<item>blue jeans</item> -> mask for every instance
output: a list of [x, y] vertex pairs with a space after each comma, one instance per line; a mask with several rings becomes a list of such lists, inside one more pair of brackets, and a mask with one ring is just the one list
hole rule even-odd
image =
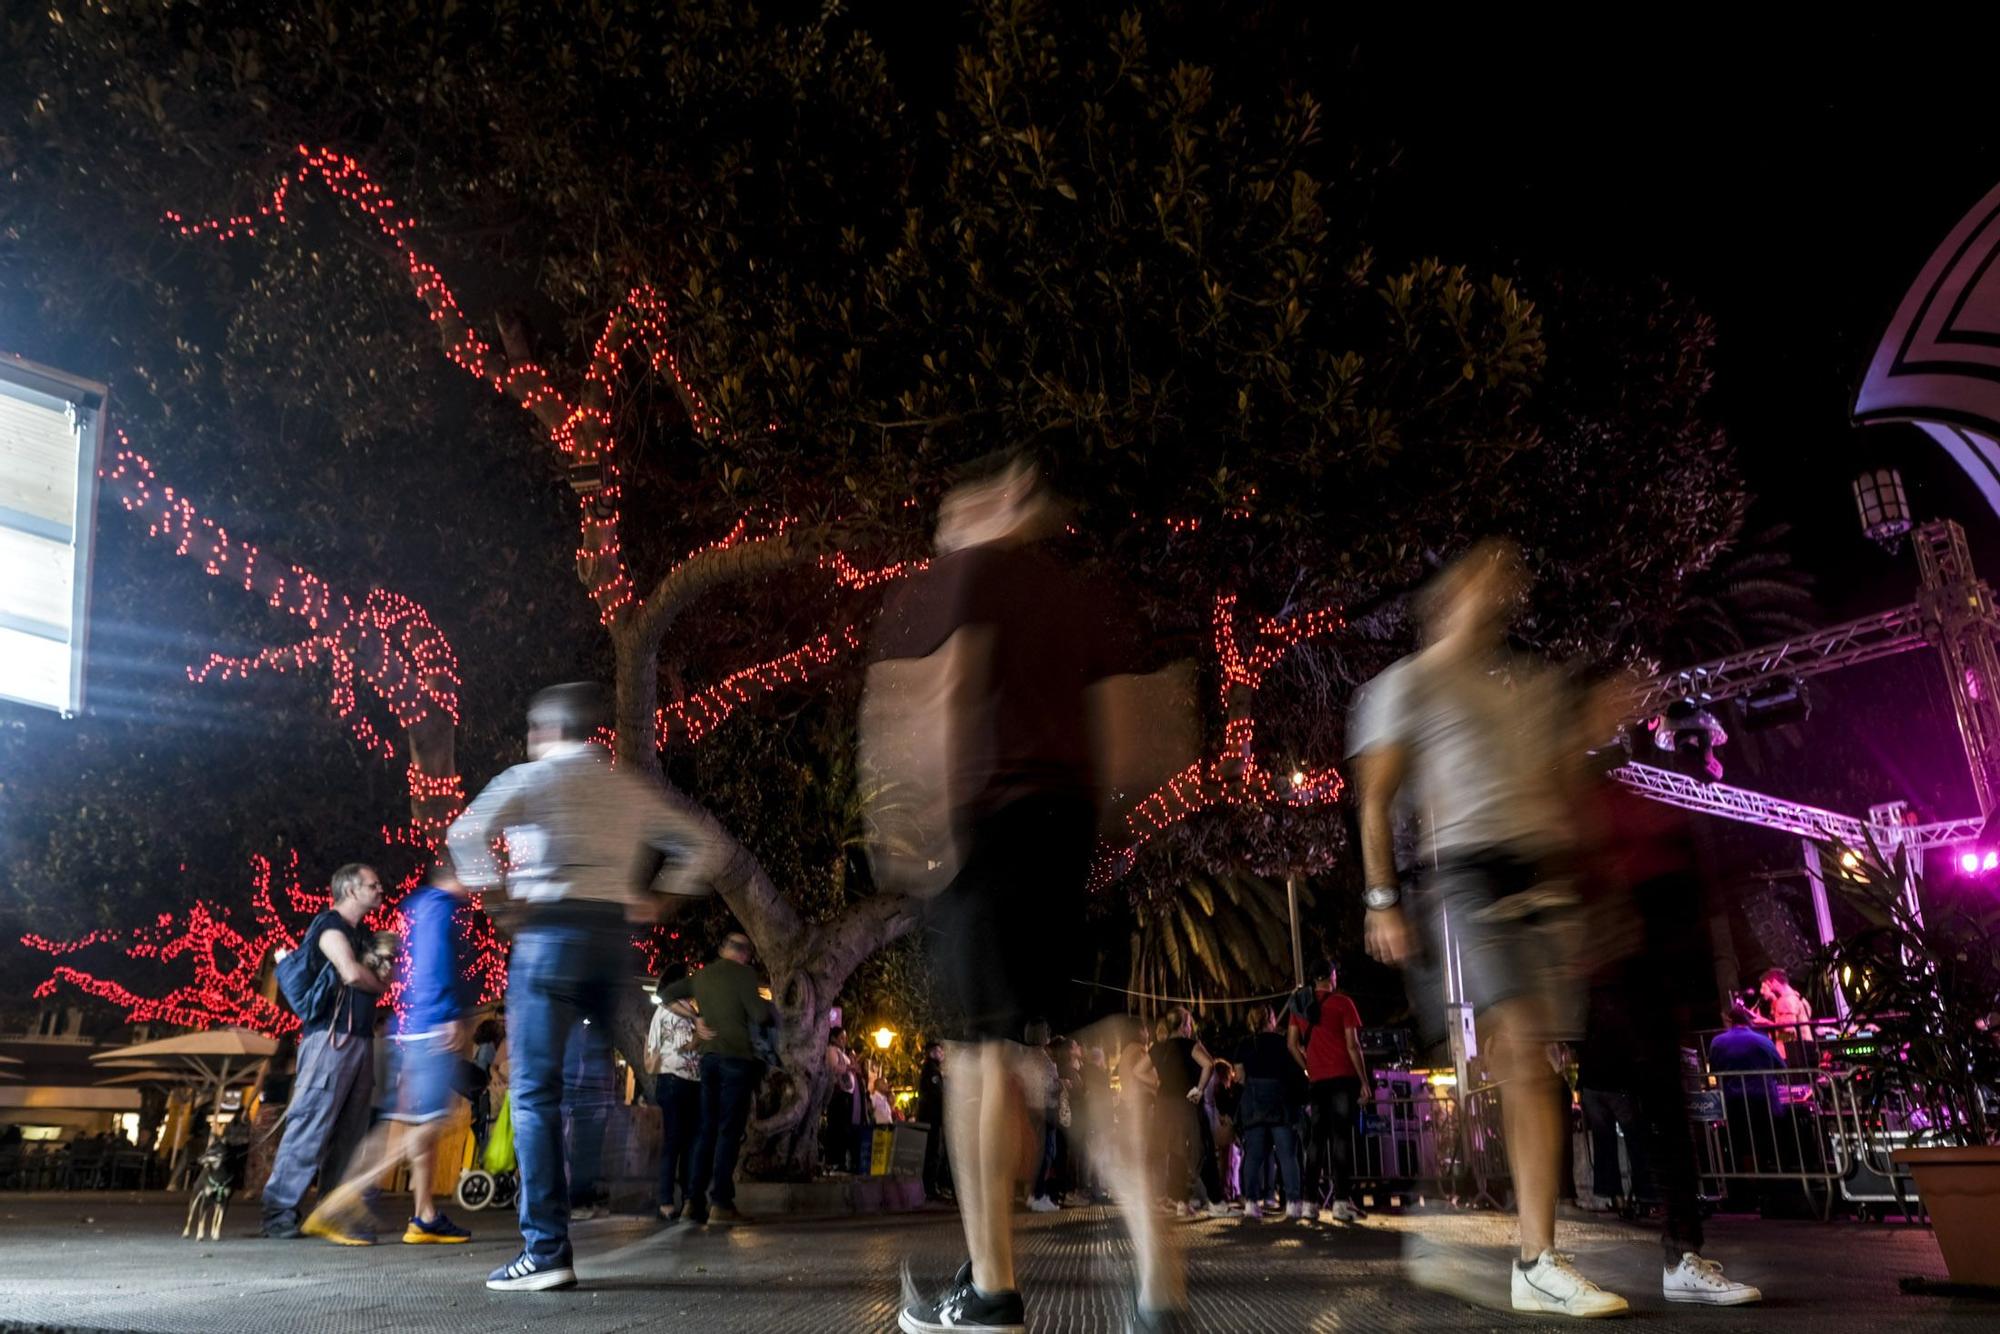
[[613, 1101], [614, 1068], [608, 1029], [604, 1020], [586, 1025], [580, 1017], [570, 1032], [565, 1059], [562, 1107], [566, 1128], [569, 1176], [569, 1200], [572, 1208], [598, 1203], [606, 1126]]
[[705, 1216], [709, 1206], [733, 1208], [735, 1195], [734, 1173], [751, 1108], [753, 1095], [766, 1070], [762, 1061], [711, 1054], [701, 1056], [701, 1131], [696, 1143], [688, 1193], [690, 1215]]
[[701, 1082], [662, 1072], [656, 1078], [656, 1097], [662, 1112], [662, 1128], [657, 1190], [657, 1205], [670, 1208], [678, 1202], [685, 1206], [690, 1200], [694, 1153], [701, 1126]]
[[554, 1262], [568, 1259], [569, 1192], [562, 1119], [565, 1057], [578, 1021], [586, 1017], [608, 1033], [617, 990], [630, 970], [623, 915], [612, 909], [596, 916], [571, 915], [558, 924], [531, 924], [518, 933], [510, 958], [506, 1029], [512, 1049], [511, 1084], [512, 1114], [519, 1173], [518, 1215], [526, 1252], [539, 1261]]
[[1243, 1152], [1242, 1174], [1244, 1200], [1261, 1204], [1267, 1197], [1269, 1184], [1267, 1173], [1269, 1156], [1275, 1151], [1278, 1157], [1279, 1177], [1288, 1205], [1301, 1201], [1301, 1167], [1298, 1138], [1293, 1126], [1288, 1124], [1245, 1126], [1241, 1133]]

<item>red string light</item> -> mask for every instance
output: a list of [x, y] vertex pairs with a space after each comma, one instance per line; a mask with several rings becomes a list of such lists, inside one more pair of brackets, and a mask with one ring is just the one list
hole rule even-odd
[[413, 292], [440, 330], [446, 357], [535, 416], [568, 464], [580, 504], [577, 563], [604, 624], [613, 625], [643, 606], [627, 570], [619, 539], [621, 490], [612, 408], [614, 384], [623, 377], [634, 349], [642, 350], [649, 368], [668, 374], [696, 432], [711, 437], [722, 425], [683, 372], [671, 345], [666, 303], [653, 288], [637, 285], [607, 317], [574, 399], [564, 393], [548, 370], [530, 361], [506, 366], [472, 327], [440, 270], [420, 257], [404, 236], [416, 225], [370, 177], [357, 160], [332, 149], [297, 146], [301, 165], [280, 179], [268, 202], [243, 215], [195, 221], [169, 211], [165, 219], [188, 238], [254, 236], [259, 225], [285, 223], [290, 189], [316, 177], [335, 197], [364, 216], [404, 257]]
[[[63, 982], [121, 1008], [130, 1022], [163, 1022], [195, 1029], [237, 1025], [278, 1037], [298, 1029], [298, 1020], [281, 1002], [263, 994], [259, 986], [269, 959], [298, 947], [305, 925], [330, 902], [325, 891], [309, 891], [300, 884], [296, 852], [289, 855], [281, 883], [269, 858], [253, 857], [248, 923], [230, 911], [202, 900], [181, 913], [161, 913], [152, 924], [128, 931], [94, 931], [70, 941], [56, 941], [30, 934], [21, 939], [26, 946], [59, 958], [102, 946], [119, 946], [124, 958], [145, 964], [191, 970], [190, 978], [150, 996], [99, 974], [65, 964], [56, 966], [33, 994], [45, 999]], [[476, 899], [454, 917], [457, 928], [469, 947], [465, 978], [476, 983], [481, 1003], [497, 1000], [504, 994], [507, 947], [479, 908]], [[422, 879], [413, 871], [363, 924], [368, 930], [406, 933], [402, 904]], [[398, 977], [385, 998], [392, 1008], [401, 1008], [402, 982]]]
[[1123, 846], [1101, 845], [1089, 880], [1093, 891], [1109, 885], [1129, 870], [1144, 843], [1194, 815], [1217, 806], [1278, 805], [1303, 808], [1335, 803], [1344, 791], [1344, 777], [1333, 767], [1297, 770], [1280, 778], [1258, 762], [1255, 744], [1256, 721], [1246, 707], [1260, 689], [1268, 672], [1298, 645], [1346, 626], [1338, 612], [1326, 608], [1290, 618], [1259, 618], [1248, 653], [1239, 641], [1235, 594], [1218, 596], [1213, 609], [1213, 641], [1224, 710], [1236, 714], [1226, 722], [1219, 754], [1191, 764], [1137, 804], [1125, 817], [1126, 842]]
[[[116, 432], [120, 448], [108, 469], [100, 471], [106, 489], [126, 510], [147, 520], [149, 536], [171, 543], [175, 555], [197, 561], [208, 575], [227, 578], [274, 609], [304, 620], [311, 634], [291, 643], [269, 647], [245, 658], [212, 653], [202, 665], [186, 669], [191, 682], [240, 679], [259, 672], [289, 673], [326, 663], [332, 678], [329, 703], [365, 748], [389, 761], [396, 752], [360, 707], [357, 679], [404, 730], [440, 714], [458, 724], [459, 663], [454, 650], [420, 604], [398, 593], [373, 588], [358, 605], [302, 566], [263, 559], [257, 546], [233, 540], [223, 526], [200, 514], [194, 503], [159, 481], [149, 461], [132, 449], [123, 431]], [[413, 762], [408, 769], [413, 800], [463, 799], [457, 775], [424, 775]]]

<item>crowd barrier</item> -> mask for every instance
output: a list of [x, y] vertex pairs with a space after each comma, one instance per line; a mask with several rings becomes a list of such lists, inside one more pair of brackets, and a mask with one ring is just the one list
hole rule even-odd
[[[1893, 1150], [1922, 1139], [1926, 1122], [1922, 1111], [1865, 1088], [1855, 1070], [1842, 1067], [1799, 1067], [1750, 1072], [1714, 1072], [1695, 1064], [1689, 1069], [1687, 1105], [1701, 1195], [1713, 1204], [1728, 1201], [1772, 1212], [1805, 1212], [1826, 1219], [1838, 1209], [1914, 1216], [1921, 1208], [1912, 1180], [1892, 1159]], [[1505, 1206], [1511, 1193], [1497, 1086], [1459, 1090], [1449, 1078], [1391, 1071], [1377, 1073], [1373, 1097], [1353, 1135], [1353, 1159], [1357, 1184], [1377, 1196], [1436, 1198], [1466, 1205]], [[1626, 1199], [1651, 1195], [1644, 1147], [1620, 1130], [1619, 1165]], [[1580, 1187], [1588, 1189], [1594, 1145], [1583, 1152], [1576, 1167]], [[1574, 1127], [1586, 1147], [1593, 1138]]]

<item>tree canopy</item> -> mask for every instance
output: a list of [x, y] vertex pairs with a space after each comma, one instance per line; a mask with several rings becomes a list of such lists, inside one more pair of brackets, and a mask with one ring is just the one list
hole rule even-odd
[[[1518, 534], [1544, 578], [1528, 634], [1553, 652], [1647, 652], [1741, 526], [1742, 498], [1724, 442], [1701, 414], [1710, 329], [1670, 292], [1605, 291], [1571, 275], [1479, 273], [1368, 234], [1361, 127], [1326, 123], [1343, 99], [1308, 62], [1280, 77], [1212, 57], [1242, 35], [1225, 7], [968, 3], [952, 31], [891, 60], [871, 36], [876, 9], [734, 3], [438, 6], [395, 0], [301, 8], [112, 2], [9, 10], [10, 77], [0, 89], [0, 320], [23, 354], [113, 380], [114, 412], [162, 473], [242, 532], [358, 589], [390, 587], [424, 603], [465, 664], [459, 765], [474, 787], [516, 754], [519, 701], [546, 680], [613, 673], [615, 652], [572, 574], [575, 475], [531, 417], [450, 364], [393, 248], [316, 179], [289, 191], [285, 221], [227, 241], [179, 236], [161, 217], [248, 217], [310, 152], [351, 153], [415, 224], [410, 234], [487, 344], [578, 378], [607, 315], [641, 287], [660, 296], [668, 356], [634, 362], [615, 388], [622, 556], [641, 587], [738, 523], [885, 561], [923, 553], [936, 499], [964, 462], [1053, 431], [1079, 558], [1116, 573], [1160, 644], [1201, 662], [1206, 700], [1229, 697], [1213, 651], [1218, 597], [1234, 594], [1242, 635], [1319, 611], [1339, 620], [1271, 664], [1255, 702], [1266, 769], [1336, 763], [1348, 693], [1410, 642], [1406, 596], [1446, 554], [1485, 532]], [[43, 933], [125, 922], [226, 882], [248, 853], [295, 846], [322, 871], [369, 846], [396, 806], [396, 775], [358, 756], [318, 703], [322, 682], [185, 688], [174, 675], [209, 646], [269, 643], [268, 615], [106, 516], [92, 715], [77, 725], [30, 718], [0, 740], [37, 774], [9, 781], [4, 910]], [[699, 746], [670, 744], [664, 772], [732, 831], [809, 923], [865, 898], [850, 760], [856, 654], [842, 653], [811, 688], [765, 695]], [[668, 706], [738, 668], [866, 619], [874, 596], [794, 559], [701, 596], [645, 656], [645, 684]], [[1154, 903], [1200, 876], [1297, 868], [1343, 876], [1351, 863], [1341, 807], [1247, 803], [1197, 815], [1140, 856], [1127, 886]], [[1230, 708], [1218, 701], [1207, 724], [1216, 753]]]

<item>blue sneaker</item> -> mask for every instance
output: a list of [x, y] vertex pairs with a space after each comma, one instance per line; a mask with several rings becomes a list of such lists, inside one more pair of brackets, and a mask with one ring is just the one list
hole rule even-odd
[[469, 1242], [472, 1234], [466, 1229], [453, 1222], [440, 1210], [433, 1218], [426, 1220], [413, 1217], [407, 1225], [401, 1240], [406, 1244], [452, 1244]]
[[516, 1259], [492, 1272], [485, 1285], [496, 1291], [540, 1291], [571, 1287], [577, 1282], [571, 1259], [567, 1254], [556, 1260], [538, 1260], [524, 1251]]

